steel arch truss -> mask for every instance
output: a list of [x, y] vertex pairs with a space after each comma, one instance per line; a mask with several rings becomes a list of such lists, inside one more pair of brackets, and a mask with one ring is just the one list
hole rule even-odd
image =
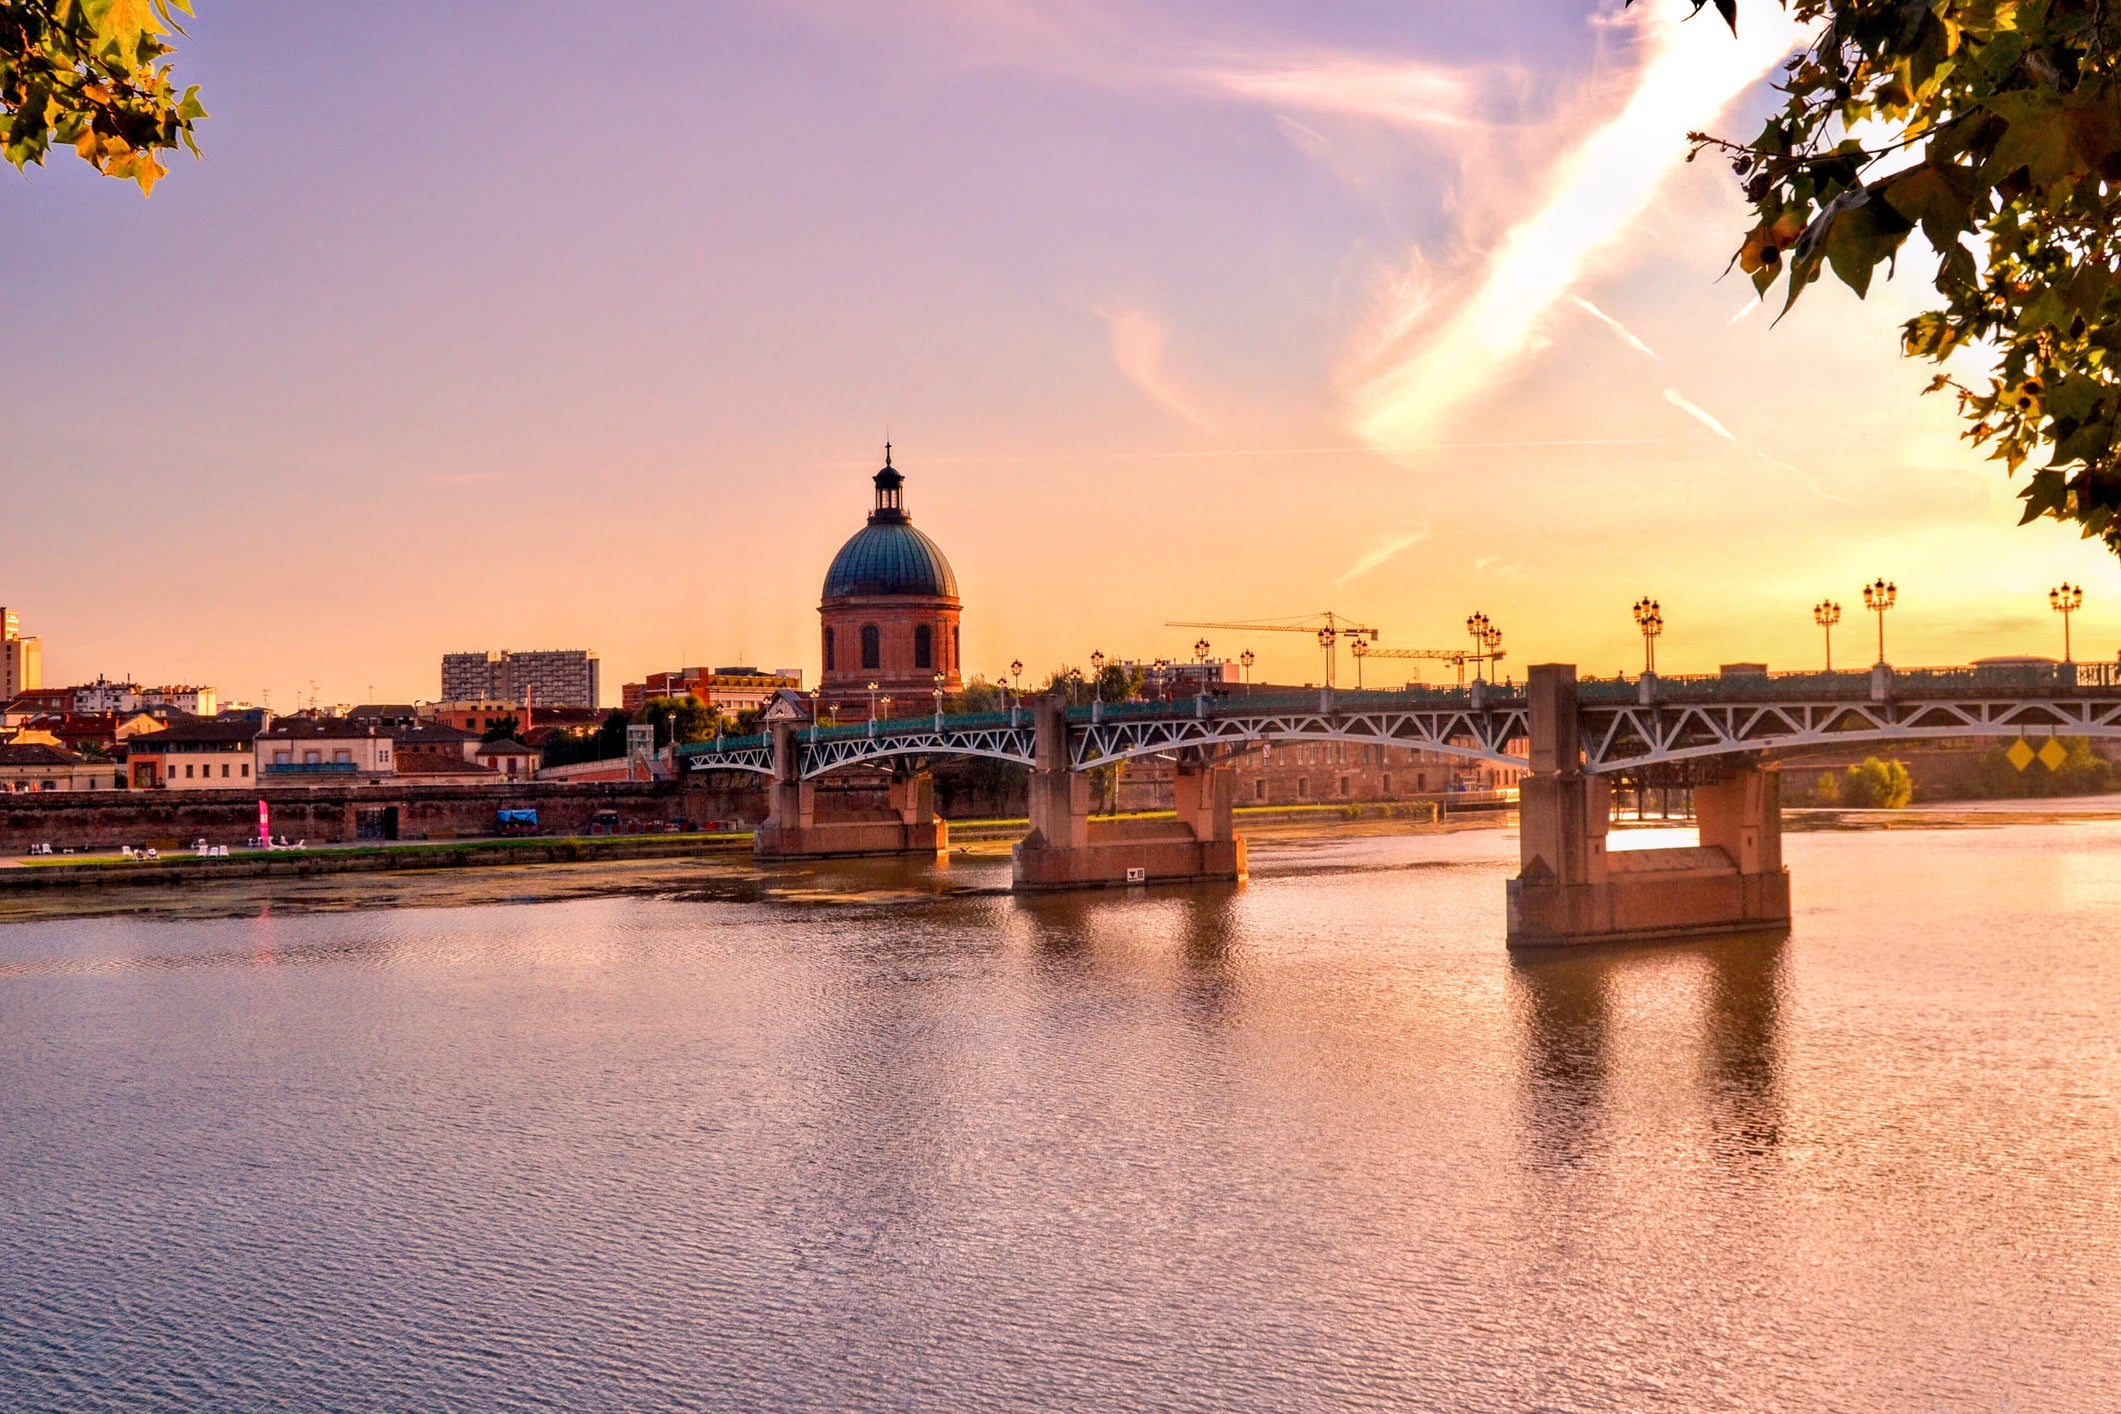
[[684, 757], [687, 768], [694, 771], [735, 770], [770, 776], [774, 773], [772, 745], [768, 742], [762, 745], [756, 744], [725, 750], [687, 752]]
[[1580, 709], [1586, 770], [1606, 774], [1642, 766], [1720, 756], [1777, 753], [1822, 746], [1971, 737], [2070, 736], [2121, 738], [2121, 695], [2114, 696], [2007, 699], [1981, 697], [1874, 702], [1665, 703], [1616, 707], [1589, 705]]
[[1508, 752], [1506, 744], [1529, 737], [1527, 710], [1513, 703], [1481, 711], [1465, 707], [1219, 714], [1204, 716], [1135, 717], [1071, 727], [1071, 765], [1080, 771], [1131, 758], [1193, 749], [1227, 753], [1281, 741], [1348, 742], [1402, 747], [1489, 763], [1526, 767], [1527, 756]]
[[1033, 764], [1034, 730], [1028, 722], [1020, 726], [993, 725], [959, 728], [951, 725], [947, 716], [940, 731], [932, 727], [873, 736], [840, 737], [799, 744], [801, 777], [809, 780], [837, 770], [907, 757], [985, 757], [1027, 766]]

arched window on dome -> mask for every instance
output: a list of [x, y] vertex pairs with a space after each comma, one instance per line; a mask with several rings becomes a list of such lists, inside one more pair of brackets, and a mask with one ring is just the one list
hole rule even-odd
[[836, 671], [834, 630], [828, 626], [823, 632], [823, 665], [826, 672]]
[[880, 633], [876, 625], [871, 624], [861, 627], [861, 666], [865, 669], [880, 669]]
[[919, 669], [931, 669], [933, 665], [933, 638], [931, 626], [923, 624], [916, 627], [914, 643], [915, 667]]

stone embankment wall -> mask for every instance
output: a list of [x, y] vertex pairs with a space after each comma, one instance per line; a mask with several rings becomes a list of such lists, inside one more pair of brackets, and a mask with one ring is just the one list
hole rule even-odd
[[384, 820], [395, 810], [397, 838], [406, 840], [484, 837], [496, 834], [495, 812], [502, 808], [535, 808], [541, 834], [584, 834], [600, 811], [617, 811], [622, 832], [655, 830], [676, 819], [703, 828], [720, 822], [747, 829], [764, 815], [764, 793], [758, 790], [681, 788], [671, 785], [530, 783], [499, 789], [489, 786], [375, 788], [271, 788], [255, 793], [116, 791], [0, 794], [0, 853], [22, 854], [37, 843], [58, 849], [174, 841], [186, 845], [199, 838], [224, 845], [256, 838], [259, 798], [270, 804], [272, 833], [317, 844], [379, 838]]

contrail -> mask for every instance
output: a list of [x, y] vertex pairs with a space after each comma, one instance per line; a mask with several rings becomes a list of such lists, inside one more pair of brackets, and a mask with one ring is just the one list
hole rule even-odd
[[1685, 398], [1674, 389], [1664, 388], [1663, 396], [1667, 402], [1694, 418], [1723, 439], [1733, 443], [1739, 443], [1740, 439], [1715, 417], [1703, 408]]
[[1425, 525], [1419, 530], [1395, 537], [1364, 555], [1335, 580], [1335, 587], [1343, 587], [1351, 581], [1380, 567], [1407, 549], [1428, 539], [1431, 532], [1429, 526]]
[[1608, 327], [1629, 346], [1653, 360], [1663, 361], [1655, 351], [1617, 319], [1590, 301], [1579, 296], [1570, 296], [1569, 301]]

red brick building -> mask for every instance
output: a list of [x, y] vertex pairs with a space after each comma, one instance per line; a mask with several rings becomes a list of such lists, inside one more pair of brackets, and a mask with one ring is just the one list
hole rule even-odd
[[952, 696], [961, 690], [960, 601], [954, 574], [939, 546], [912, 525], [903, 503], [904, 476], [892, 467], [888, 443], [885, 466], [874, 477], [875, 505], [864, 528], [846, 542], [827, 571], [821, 601], [823, 671], [820, 686], [824, 706], [837, 709], [840, 720], [866, 720], [874, 684], [876, 698], [890, 697], [892, 715], [917, 715], [931, 710], [936, 687]]

